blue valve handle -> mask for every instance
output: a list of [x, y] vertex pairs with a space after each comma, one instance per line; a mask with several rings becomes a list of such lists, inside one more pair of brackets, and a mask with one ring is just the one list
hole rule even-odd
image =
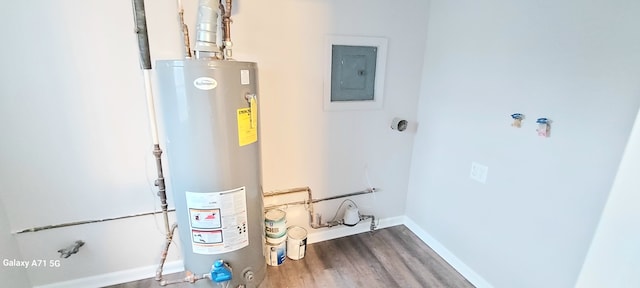
[[229, 267], [225, 264], [223, 260], [216, 260], [212, 266], [211, 275], [211, 277], [212, 281], [218, 283], [230, 281], [232, 278], [232, 273]]
[[548, 124], [549, 122], [550, 121], [546, 118], [538, 118], [536, 122], [536, 123], [541, 124]]

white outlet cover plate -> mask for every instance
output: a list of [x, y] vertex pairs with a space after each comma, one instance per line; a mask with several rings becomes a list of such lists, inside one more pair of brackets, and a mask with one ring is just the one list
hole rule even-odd
[[487, 176], [488, 172], [488, 167], [484, 165], [474, 162], [472, 162], [470, 173], [470, 178], [477, 181], [481, 183], [486, 183]]

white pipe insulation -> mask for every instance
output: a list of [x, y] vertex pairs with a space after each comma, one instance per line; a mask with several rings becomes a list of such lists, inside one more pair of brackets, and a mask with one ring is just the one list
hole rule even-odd
[[154, 102], [154, 98], [153, 94], [151, 77], [150, 73], [151, 69], [143, 69], [144, 82], [147, 107], [150, 127], [152, 137], [154, 145], [159, 145], [159, 136], [157, 124], [157, 119]]
[[169, 229], [168, 208], [166, 193], [166, 188], [163, 174], [161, 157], [162, 151], [159, 144], [159, 140], [157, 122], [154, 104], [154, 100], [151, 81], [150, 70], [152, 69], [146, 19], [146, 13], [144, 5], [144, 0], [132, 0], [135, 26], [135, 33], [137, 34], [140, 56], [140, 65], [144, 75], [145, 91], [149, 120], [154, 147], [153, 151], [156, 161], [156, 166], [158, 177], [154, 184], [159, 188], [158, 195], [160, 197], [166, 233], [170, 233]]

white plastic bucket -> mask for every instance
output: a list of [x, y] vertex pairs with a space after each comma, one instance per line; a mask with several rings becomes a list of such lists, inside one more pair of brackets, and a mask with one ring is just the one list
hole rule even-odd
[[287, 231], [286, 226], [286, 213], [279, 209], [274, 209], [266, 212], [265, 215], [265, 228], [266, 236], [272, 238], [279, 238], [286, 234]]
[[266, 238], [267, 240], [265, 244], [266, 255], [265, 256], [267, 264], [271, 266], [279, 266], [283, 264], [286, 258], [287, 253], [286, 250], [286, 235], [282, 236], [284, 237], [278, 238]]
[[307, 232], [304, 228], [297, 226], [293, 226], [288, 229], [287, 236], [288, 236], [287, 241], [287, 257], [294, 260], [299, 260], [304, 258], [306, 252]]

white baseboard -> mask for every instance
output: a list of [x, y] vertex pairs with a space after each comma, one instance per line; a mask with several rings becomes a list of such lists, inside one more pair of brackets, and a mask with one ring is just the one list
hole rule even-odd
[[[109, 273], [83, 278], [76, 279], [68, 281], [60, 282], [39, 286], [35, 286], [35, 288], [65, 288], [69, 287], [80, 288], [91, 288], [108, 286], [155, 277], [156, 270], [159, 266], [154, 265]], [[165, 263], [163, 271], [164, 271], [163, 275], [185, 271], [184, 270], [183, 262], [180, 260], [176, 261]]]
[[[409, 218], [405, 216], [398, 216], [380, 220], [376, 229], [380, 229], [403, 224], [415, 234], [476, 287], [481, 288], [493, 288], [493, 286], [459, 259], [443, 245]], [[108, 286], [123, 283], [154, 277], [157, 266], [155, 265], [108, 273], [79, 279], [38, 286], [34, 286], [37, 288], [65, 288], [67, 287], [88, 288]], [[307, 240], [309, 244], [320, 242], [361, 233], [369, 231], [370, 226], [370, 222], [365, 221], [353, 227], [341, 226], [326, 228], [310, 231]], [[164, 269], [165, 274], [175, 273], [184, 271], [183, 265], [182, 261], [166, 262]]]
[[404, 219], [403, 224], [415, 234], [455, 269], [477, 288], [494, 288], [491, 284], [482, 277], [458, 258], [442, 244], [433, 237], [409, 218], [405, 216]]

